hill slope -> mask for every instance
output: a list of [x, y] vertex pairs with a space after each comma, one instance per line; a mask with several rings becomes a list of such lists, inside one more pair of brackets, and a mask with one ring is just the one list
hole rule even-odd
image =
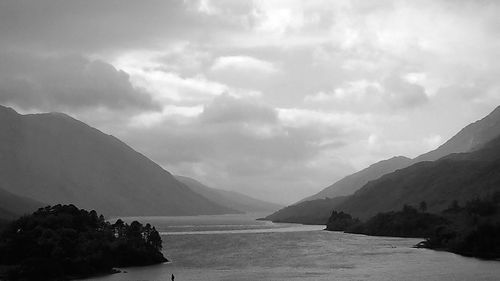
[[[470, 152], [478, 149], [491, 140], [500, 134], [500, 107], [498, 107], [487, 116], [465, 127], [445, 143], [436, 149], [412, 159], [404, 157], [396, 157], [378, 162], [365, 169], [351, 175], [347, 176], [316, 194], [300, 201], [301, 202], [314, 199], [325, 198], [333, 198], [337, 196], [350, 195], [357, 191], [369, 182], [377, 179], [384, 175], [409, 166], [422, 161], [433, 161], [452, 153]], [[314, 208], [312, 204], [302, 205], [302, 208], [293, 208], [298, 213], [294, 215], [297, 216], [301, 213], [311, 213], [312, 210], [306, 208]], [[276, 220], [283, 220], [288, 218], [272, 214], [272, 217]], [[326, 215], [322, 213], [317, 215], [323, 217]], [[292, 216], [288, 213], [288, 217]]]
[[269, 220], [275, 222], [297, 223], [308, 224], [326, 224], [331, 214], [335, 207], [344, 201], [347, 197], [337, 197], [333, 198], [317, 199], [302, 202], [283, 208], [276, 212], [264, 218], [263, 220]]
[[302, 200], [300, 202], [308, 200], [324, 198], [327, 197], [332, 198], [338, 196], [343, 196], [352, 194], [370, 181], [377, 179], [383, 175], [422, 161], [433, 161], [453, 153], [470, 152], [478, 149], [488, 142], [500, 135], [500, 107], [498, 107], [485, 117], [477, 121], [466, 126], [455, 135], [443, 144], [434, 150], [423, 154], [413, 159], [411, 159], [401, 156], [395, 157], [375, 163], [365, 169], [345, 177], [324, 189], [318, 193]]
[[436, 212], [444, 210], [454, 200], [462, 203], [476, 198], [489, 197], [496, 192], [500, 191], [500, 136], [485, 145], [481, 149], [467, 153], [452, 154], [433, 162], [428, 161], [419, 163], [386, 175], [374, 181], [370, 182], [343, 202], [336, 206], [336, 210], [341, 210], [361, 219], [366, 219], [378, 213], [401, 209], [404, 204], [417, 205], [422, 201], [426, 201], [429, 211]]
[[39, 208], [44, 206], [44, 204], [28, 198], [16, 195], [10, 192], [0, 189], [0, 219], [8, 220], [15, 219], [20, 216], [25, 214], [29, 214], [35, 211]]
[[158, 165], [117, 139], [66, 115], [57, 113], [21, 115], [9, 108], [0, 107], [0, 170], [0, 186], [12, 193], [31, 198], [50, 204], [76, 204], [87, 209], [94, 209], [107, 215], [183, 215], [218, 214], [232, 212], [227, 208], [217, 205], [186, 187]]
[[495, 138], [500, 135], [500, 106], [485, 117], [477, 121], [466, 126], [450, 139], [436, 149], [416, 157], [412, 162], [417, 163], [423, 161], [433, 161], [453, 153], [470, 152], [478, 149]]
[[207, 186], [192, 178], [181, 176], [175, 176], [176, 179], [183, 183], [195, 192], [198, 193], [216, 204], [235, 210], [235, 212], [261, 212], [274, 211], [283, 207], [277, 204], [267, 202], [250, 197], [237, 192], [212, 188]]
[[326, 198], [333, 198], [339, 196], [345, 196], [350, 195], [367, 183], [368, 181], [376, 179], [383, 175], [405, 167], [412, 163], [412, 159], [403, 156], [400, 156], [380, 161], [360, 171], [345, 177], [324, 189], [316, 194], [301, 200], [301, 202], [310, 200]]

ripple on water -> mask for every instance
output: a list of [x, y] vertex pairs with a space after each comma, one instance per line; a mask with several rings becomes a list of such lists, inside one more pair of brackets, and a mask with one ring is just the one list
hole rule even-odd
[[[447, 280], [499, 280], [500, 272], [500, 262], [481, 260], [459, 256], [451, 253], [411, 248], [421, 240], [400, 238], [374, 237], [322, 231], [322, 226], [283, 225], [257, 221], [251, 216], [232, 215], [230, 216], [209, 216], [181, 218], [135, 218], [140, 221], [153, 223], [163, 233], [164, 255], [173, 262], [149, 267], [126, 268], [127, 272], [98, 278], [109, 281], [120, 280], [170, 280], [170, 274], [175, 274], [177, 280], [229, 280], [233, 281], [260, 280], [375, 280], [424, 280], [428, 281]], [[170, 225], [176, 225], [176, 231], [171, 231]], [[201, 221], [203, 227], [197, 227], [197, 221]]]

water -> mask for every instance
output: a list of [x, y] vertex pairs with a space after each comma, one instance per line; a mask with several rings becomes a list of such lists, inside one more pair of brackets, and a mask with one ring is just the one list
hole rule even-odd
[[159, 265], [145, 267], [125, 268], [126, 272], [92, 279], [110, 281], [121, 280], [170, 280], [170, 274], [174, 273], [176, 281], [195, 280], [360, 280], [455, 280], [500, 280], [500, 262], [475, 259], [444, 252], [411, 248], [421, 240], [416, 239], [374, 237], [323, 231], [323, 226], [308, 226], [289, 224], [277, 224], [253, 220], [258, 216], [246, 215], [225, 215], [221, 216], [124, 218], [129, 222], [136, 219], [144, 223], [149, 222], [156, 226], [161, 233], [164, 244], [164, 254], [171, 262]]

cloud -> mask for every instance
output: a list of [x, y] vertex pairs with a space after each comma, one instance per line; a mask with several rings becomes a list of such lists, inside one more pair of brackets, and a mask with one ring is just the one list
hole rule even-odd
[[267, 123], [274, 124], [277, 120], [277, 112], [272, 108], [258, 103], [251, 100], [247, 100], [235, 98], [228, 95], [223, 95], [215, 98], [212, 102], [205, 106], [203, 111], [200, 117], [203, 122], [210, 123], [223, 123], [228, 122], [235, 123]]
[[376, 161], [396, 155], [416, 156], [438, 143], [438, 135], [443, 142], [467, 124], [484, 116], [500, 102], [500, 67], [494, 58], [500, 57], [500, 4], [494, 1], [404, 0], [365, 1], [295, 0], [277, 1], [195, 0], [173, 1], [152, 0], [145, 3], [130, 0], [116, 1], [47, 1], [0, 1], [0, 103], [9, 103], [33, 111], [64, 111], [122, 139], [173, 172], [197, 177], [215, 186], [242, 191], [259, 197], [291, 202], [311, 194], [355, 169], [361, 169]]
[[312, 104], [318, 104], [323, 107], [337, 108], [338, 110], [356, 112], [368, 112], [391, 113], [398, 110], [412, 108], [423, 105], [428, 102], [428, 98], [423, 87], [419, 85], [411, 83], [399, 77], [391, 76], [380, 82], [376, 81], [359, 80], [346, 83], [343, 87], [339, 87], [331, 92], [325, 92], [321, 91], [315, 94], [306, 96], [303, 101]]
[[146, 4], [128, 0], [120, 1], [106, 1], [90, 0], [83, 3], [68, 1], [49, 0], [42, 3], [38, 1], [1, 1], [0, 6], [0, 26], [5, 27], [0, 30], [1, 41], [0, 47], [11, 49], [68, 52], [96, 52], [104, 50], [114, 51], [118, 49], [143, 48], [147, 46], [153, 46], [159, 42], [169, 42], [171, 38], [189, 37], [199, 33], [196, 26], [199, 21], [194, 13], [187, 11], [183, 1], [165, 1], [153, 0]]
[[[168, 50], [163, 52], [148, 52], [140, 51], [124, 53], [114, 59], [113, 63], [130, 74], [132, 83], [140, 87], [145, 89], [152, 94], [154, 100], [164, 105], [188, 105], [192, 106], [201, 105], [209, 101], [214, 97], [221, 95], [225, 93], [235, 97], [253, 97], [262, 95], [259, 91], [250, 89], [236, 87], [225, 83], [225, 81], [220, 81], [197, 71], [193, 71], [193, 68], [203, 69], [200, 59], [195, 63], [185, 57], [191, 57], [191, 59], [209, 57], [205, 54], [200, 54], [199, 50], [194, 50], [184, 44], [178, 45], [176, 44]], [[178, 57], [179, 52], [184, 54]]]
[[399, 77], [391, 76], [384, 81], [384, 86], [389, 96], [387, 99], [390, 104], [397, 108], [411, 108], [422, 105], [428, 101], [428, 97], [423, 87], [419, 85], [408, 82]]
[[265, 74], [269, 74], [277, 72], [279, 70], [272, 63], [262, 60], [248, 56], [226, 56], [217, 58], [213, 65], [211, 69], [214, 71], [227, 70], [231, 71], [235, 70], [246, 71], [255, 71], [260, 72]]
[[135, 87], [130, 83], [129, 76], [126, 72], [118, 70], [108, 63], [98, 60], [90, 60], [80, 56], [38, 56], [22, 53], [1, 53], [0, 58], [0, 103], [16, 105], [25, 109], [36, 109], [46, 111], [55, 111], [59, 110], [66, 111], [86, 109], [97, 107], [103, 107], [116, 110], [125, 110], [129, 109], [142, 110], [155, 110], [159, 108], [144, 90]]
[[[307, 188], [315, 188], [317, 179], [327, 184], [332, 178], [352, 170], [352, 166], [335, 157], [335, 153], [359, 134], [353, 126], [347, 131], [342, 128], [357, 123], [347, 116], [329, 119], [317, 117], [306, 118], [312, 113], [304, 112], [296, 114], [273, 108], [261, 102], [260, 97], [240, 98], [229, 95], [222, 95], [205, 104], [202, 111], [197, 108], [178, 108], [175, 114], [172, 109], [161, 114], [146, 115], [134, 121], [122, 136], [132, 145], [174, 173], [189, 175], [214, 184], [219, 187], [240, 191], [257, 197], [270, 196], [284, 202], [296, 200], [298, 194], [307, 196]], [[283, 196], [283, 184], [296, 191]], [[181, 114], [185, 118], [176, 118]], [[334, 172], [330, 167], [337, 167]], [[326, 163], [321, 168], [320, 163]], [[306, 119], [310, 121], [299, 122]]]

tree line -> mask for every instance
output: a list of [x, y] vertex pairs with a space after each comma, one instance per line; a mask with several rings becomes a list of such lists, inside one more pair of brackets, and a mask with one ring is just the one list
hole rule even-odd
[[418, 208], [405, 204], [400, 211], [383, 212], [376, 215], [364, 222], [345, 213], [334, 210], [327, 223], [327, 230], [369, 235], [424, 238], [423, 242], [417, 246], [445, 250], [464, 255], [493, 259], [500, 259], [500, 192], [486, 198], [478, 198], [468, 201], [461, 205], [455, 200], [450, 203], [449, 207], [438, 214], [427, 213], [427, 203], [424, 201], [419, 204]]
[[107, 222], [102, 215], [98, 215], [95, 210], [89, 211], [80, 209], [73, 205], [55, 205], [39, 209], [31, 215], [24, 216], [8, 224], [0, 235], [0, 264], [4, 265], [4, 278], [15, 280], [41, 280], [64, 279], [88, 276], [103, 273], [112, 272], [114, 267], [146, 265], [167, 261], [161, 252], [162, 248], [161, 238], [157, 230], [149, 224], [143, 225], [137, 221], [127, 224], [119, 219], [114, 223]]

